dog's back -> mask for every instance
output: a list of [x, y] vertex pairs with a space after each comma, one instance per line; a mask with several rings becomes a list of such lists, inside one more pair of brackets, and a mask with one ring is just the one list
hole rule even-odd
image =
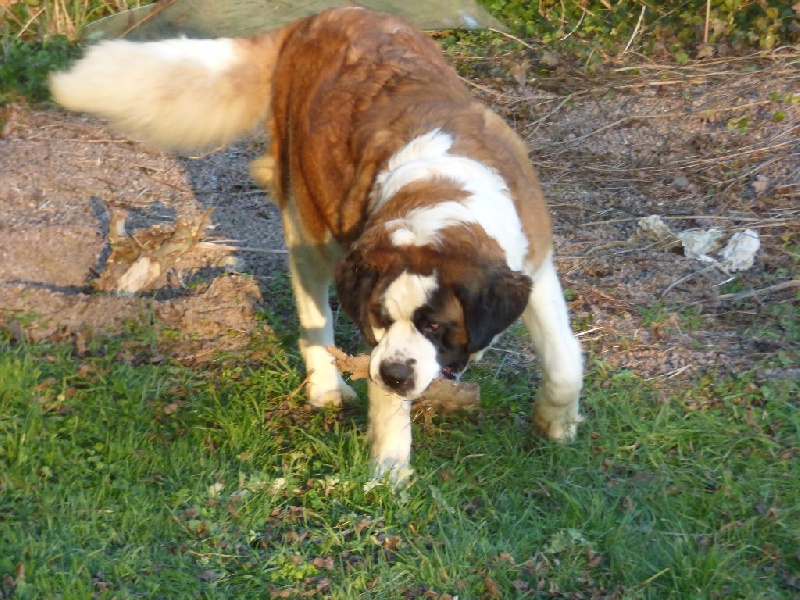
[[455, 116], [469, 114], [482, 124], [484, 108], [475, 102], [452, 68], [444, 61], [439, 48], [433, 40], [398, 17], [357, 8], [330, 9], [287, 30], [273, 76], [275, 84], [270, 132], [272, 137], [271, 155], [275, 160], [272, 187], [273, 195], [280, 204], [290, 194], [312, 236], [323, 239], [327, 231], [346, 244], [357, 236], [377, 170], [398, 150], [412, 139], [444, 124]]
[[268, 129], [273, 143], [269, 158], [256, 160], [253, 176], [268, 188], [281, 207], [291, 194], [307, 225], [322, 238], [330, 231], [339, 239], [350, 238], [361, 216], [378, 166], [411, 139], [453, 119], [471, 119], [481, 128], [486, 110], [474, 101], [452, 68], [444, 60], [436, 43], [401, 18], [357, 7], [333, 8], [250, 38], [205, 40], [175, 39], [151, 42], [105, 41], [92, 47], [70, 70], [52, 75], [51, 88], [55, 101], [70, 110], [88, 112], [108, 119], [119, 130], [134, 135], [155, 148], [190, 152], [224, 145], [260, 126]]
[[181, 38], [153, 42], [105, 41], [89, 48], [85, 56], [68, 71], [54, 73], [50, 80], [54, 101], [69, 109], [103, 116], [124, 132], [135, 134], [157, 148], [191, 151], [227, 143], [266, 120], [273, 98], [272, 79], [281, 78], [282, 86], [274, 109], [283, 114], [288, 110], [287, 102], [301, 102], [313, 119], [301, 125], [308, 130], [330, 126], [332, 121], [347, 122], [347, 116], [376, 102], [378, 94], [402, 93], [402, 86], [441, 88], [444, 82], [456, 83], [454, 90], [461, 88], [453, 71], [447, 66], [434, 42], [400, 18], [356, 7], [331, 9], [250, 38], [202, 40]]

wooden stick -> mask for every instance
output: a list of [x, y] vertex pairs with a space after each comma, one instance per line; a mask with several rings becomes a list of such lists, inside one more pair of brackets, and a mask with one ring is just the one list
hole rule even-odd
[[736, 301], [748, 298], [795, 287], [800, 287], [800, 280], [790, 280], [764, 288], [742, 292], [724, 294], [719, 296], [719, 300], [727, 300]]
[[[445, 412], [456, 412], [461, 410], [478, 408], [480, 403], [480, 389], [476, 383], [468, 382], [459, 382], [440, 378], [436, 378], [421, 397], [415, 401], [415, 405], [426, 408], [435, 408]], [[364, 354], [355, 356], [349, 355], [333, 345], [326, 347], [333, 357], [337, 368], [342, 372], [350, 373], [351, 379], [362, 379], [369, 378], [369, 368], [370, 356]]]

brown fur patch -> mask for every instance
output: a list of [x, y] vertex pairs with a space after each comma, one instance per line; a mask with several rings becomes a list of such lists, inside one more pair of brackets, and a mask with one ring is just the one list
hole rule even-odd
[[469, 195], [460, 184], [454, 181], [443, 179], [428, 179], [408, 183], [394, 194], [389, 202], [371, 215], [372, 220], [380, 222], [387, 222], [391, 220], [403, 218], [409, 214], [414, 209], [447, 201], [461, 201], [466, 199]]
[[[367, 207], [376, 174], [384, 168], [389, 157], [413, 138], [438, 128], [454, 137], [453, 153], [470, 157], [496, 169], [508, 184], [525, 231], [530, 240], [528, 261], [536, 267], [551, 249], [550, 222], [536, 175], [528, 160], [524, 144], [502, 120], [473, 99], [453, 69], [444, 60], [435, 42], [399, 18], [359, 9], [333, 9], [287, 26], [273, 76], [271, 132], [273, 137], [271, 152], [275, 162], [273, 190], [281, 205], [291, 197], [312, 241], [322, 242], [330, 235], [346, 247], [358, 239], [366, 225]], [[465, 196], [458, 186], [445, 180], [410, 184], [393, 199], [392, 208], [374, 215], [375, 220], [400, 217], [403, 211]]]

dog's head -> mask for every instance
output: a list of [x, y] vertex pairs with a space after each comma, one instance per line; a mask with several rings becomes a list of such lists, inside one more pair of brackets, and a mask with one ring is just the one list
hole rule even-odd
[[370, 377], [385, 388], [409, 399], [417, 398], [437, 376], [454, 378], [466, 367], [471, 357], [489, 345], [492, 340], [518, 318], [527, 304], [532, 282], [526, 275], [512, 271], [498, 254], [488, 256], [478, 248], [466, 252], [464, 247], [450, 248], [445, 239], [435, 247], [395, 247], [361, 241], [339, 262], [335, 275], [336, 289], [340, 305], [358, 326], [373, 349], [370, 362]]

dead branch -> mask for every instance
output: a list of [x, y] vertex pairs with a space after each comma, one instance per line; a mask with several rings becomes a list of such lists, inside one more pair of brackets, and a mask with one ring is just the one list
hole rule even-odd
[[800, 280], [791, 280], [763, 288], [741, 292], [725, 294], [719, 296], [719, 300], [724, 300], [737, 301], [766, 294], [796, 287], [800, 287]]

